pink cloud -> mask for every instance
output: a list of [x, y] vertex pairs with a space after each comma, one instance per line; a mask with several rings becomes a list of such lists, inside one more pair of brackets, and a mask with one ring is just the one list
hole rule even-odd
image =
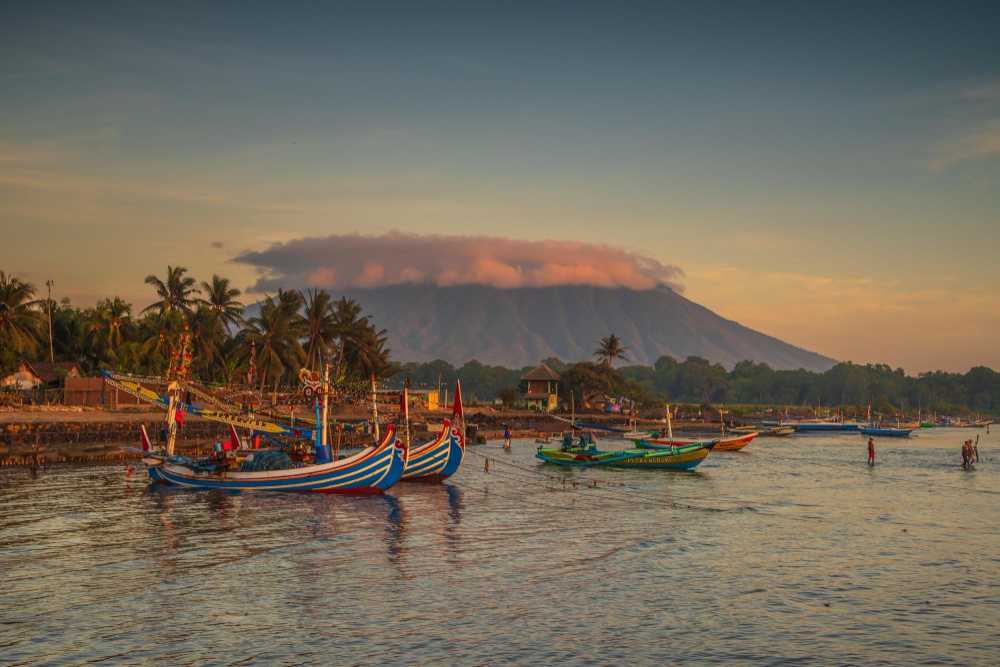
[[265, 272], [254, 288], [261, 291], [284, 287], [315, 285], [323, 287], [371, 287], [412, 282], [424, 282], [439, 285], [483, 284], [504, 288], [579, 285], [649, 289], [663, 283], [680, 290], [678, 282], [684, 273], [678, 268], [614, 246], [573, 241], [526, 241], [500, 237], [421, 235], [392, 232], [379, 236], [349, 234], [299, 239], [275, 244], [262, 251], [242, 253], [235, 261], [256, 267]]

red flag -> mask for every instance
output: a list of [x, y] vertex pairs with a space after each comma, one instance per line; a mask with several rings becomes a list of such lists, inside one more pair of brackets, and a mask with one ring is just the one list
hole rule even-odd
[[456, 383], [453, 411], [452, 417], [455, 422], [460, 420], [464, 422], [464, 411], [462, 402], [460, 382], [458, 379]]
[[142, 450], [146, 452], [150, 451], [151, 447], [149, 438], [146, 430], [145, 425], [140, 425], [140, 431]]
[[179, 424], [177, 425], [183, 426], [184, 422], [184, 412], [182, 408], [178, 407], [175, 414], [175, 421]]
[[230, 424], [230, 436], [229, 440], [227, 444], [229, 448], [233, 450], [237, 450], [241, 448], [241, 442], [239, 437], [234, 426]]

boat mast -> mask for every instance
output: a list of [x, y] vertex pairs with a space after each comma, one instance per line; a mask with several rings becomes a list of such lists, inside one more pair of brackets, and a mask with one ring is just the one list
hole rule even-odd
[[168, 386], [168, 393], [169, 399], [166, 417], [167, 435], [167, 439], [165, 447], [165, 453], [167, 457], [173, 456], [175, 447], [177, 428], [176, 416], [178, 383], [174, 382], [170, 382]]
[[325, 453], [329, 444], [328, 431], [328, 408], [329, 386], [329, 363], [324, 361], [323, 372], [322, 399], [322, 414], [321, 437], [321, 443]]
[[377, 392], [375, 375], [371, 374], [371, 391], [372, 411], [373, 433], [376, 447], [381, 440], [378, 420], [377, 401]]
[[668, 433], [668, 438], [672, 440], [673, 438], [671, 413], [670, 406], [669, 402], [666, 406], [666, 414]]
[[401, 398], [401, 406], [403, 414], [404, 430], [404, 436], [407, 449], [410, 447], [410, 431], [408, 403], [408, 393], [409, 377], [405, 378]]

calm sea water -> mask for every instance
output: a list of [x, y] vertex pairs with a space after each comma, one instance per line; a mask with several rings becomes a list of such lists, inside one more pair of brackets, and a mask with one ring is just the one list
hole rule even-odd
[[[141, 473], [127, 478], [121, 466], [0, 471], [0, 660], [1, 664], [168, 663], [198, 665], [269, 664], [662, 664], [672, 662], [778, 664], [999, 664], [1000, 653], [1000, 436], [983, 436], [979, 469], [968, 473], [958, 467], [960, 441], [974, 431], [936, 430], [907, 441], [880, 441], [878, 466], [868, 469], [860, 436], [759, 439], [744, 453], [715, 453], [694, 473], [601, 470], [579, 473], [535, 465], [533, 441], [517, 442], [511, 454], [491, 446], [475, 447], [453, 482], [440, 486], [402, 485], [375, 499], [151, 490]], [[484, 474], [483, 455], [495, 459]]]

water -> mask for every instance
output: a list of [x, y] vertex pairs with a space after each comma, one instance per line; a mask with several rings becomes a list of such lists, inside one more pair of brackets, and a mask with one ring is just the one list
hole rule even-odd
[[[958, 468], [959, 442], [974, 431], [936, 429], [909, 441], [880, 440], [878, 466], [867, 468], [864, 441], [857, 435], [757, 440], [743, 453], [715, 453], [694, 473], [598, 470], [579, 473], [535, 464], [533, 441], [516, 442], [512, 454], [491, 446], [475, 447], [454, 482], [443, 486], [401, 485], [384, 497], [358, 498], [150, 490], [142, 474], [126, 477], [121, 467], [56, 467], [37, 474], [14, 468], [0, 473], [0, 665], [167, 662], [192, 665], [275, 664], [662, 664], [669, 662], [780, 664], [997, 664], [1000, 651], [1000, 440], [995, 432], [980, 445], [983, 461], [973, 473]], [[496, 459], [485, 475], [482, 455]]]

